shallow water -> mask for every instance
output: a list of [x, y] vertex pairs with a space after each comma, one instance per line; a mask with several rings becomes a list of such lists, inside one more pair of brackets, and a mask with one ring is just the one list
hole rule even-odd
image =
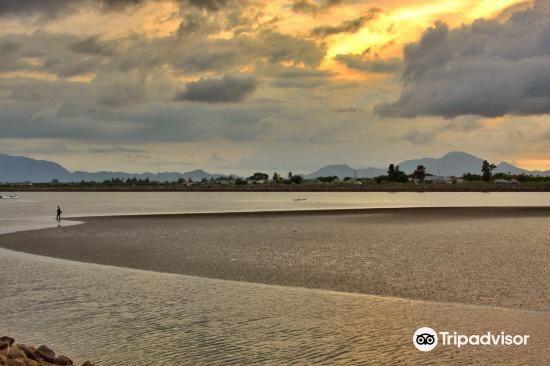
[[[188, 212], [210, 212], [276, 210], [397, 207], [434, 207], [463, 206], [467, 207], [486, 206], [550, 206], [550, 192], [526, 192], [520, 193], [498, 192], [485, 193], [471, 192], [427, 192], [423, 193], [407, 192], [390, 193], [386, 192], [246, 192], [22, 192], [19, 200], [0, 200], [0, 218], [26, 218], [30, 215], [54, 219], [56, 206], [61, 205], [66, 216], [161, 213]], [[301, 201], [292, 201], [297, 198], [306, 199]]]
[[[100, 365], [125, 365], [298, 364], [449, 363], [550, 364], [550, 355], [546, 352], [550, 343], [550, 313], [430, 302], [216, 280], [80, 263], [19, 253], [0, 249], [0, 333], [11, 335], [28, 344], [48, 344], [53, 349], [75, 357], [80, 362], [89, 359]], [[23, 193], [20, 200], [0, 201], [0, 233], [55, 225], [55, 208], [59, 203], [67, 216], [150, 213], [378, 207], [450, 206], [550, 206], [550, 193], [223, 193]], [[415, 329], [426, 325], [441, 330], [458, 331], [468, 333], [505, 332], [531, 335], [532, 343], [524, 347], [439, 347], [431, 353], [420, 353], [412, 346], [411, 337]], [[308, 201], [291, 201], [298, 196]]]
[[[30, 228], [41, 228], [55, 226], [56, 205], [62, 206], [64, 217], [124, 214], [174, 213], [280, 210], [332, 209], [345, 208], [419, 207], [533, 206], [550, 206], [550, 192], [530, 192], [520, 193], [498, 192], [485, 193], [469, 192], [431, 192], [421, 193], [401, 192], [395, 193], [377, 192], [236, 192], [21, 192], [19, 200], [0, 200], [0, 233], [18, 231]], [[299, 197], [307, 200], [292, 201]]]
[[[0, 301], [1, 331], [30, 344], [46, 343], [54, 349], [74, 356], [81, 362], [86, 359], [94, 360], [99, 365], [152, 365], [285, 364], [408, 364], [421, 362], [519, 364], [543, 364], [550, 361], [546, 351], [550, 335], [548, 327], [549, 313], [413, 301], [401, 299], [215, 280], [79, 263], [18, 253], [0, 249], [0, 255], [4, 264], [0, 269], [2, 296]], [[530, 334], [533, 342], [527, 346], [493, 347], [439, 347], [429, 353], [417, 352], [410, 340], [415, 329], [428, 324], [435, 329], [473, 333], [491, 331]]]

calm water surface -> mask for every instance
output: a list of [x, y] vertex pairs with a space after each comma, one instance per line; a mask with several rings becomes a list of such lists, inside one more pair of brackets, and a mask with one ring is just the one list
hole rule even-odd
[[[0, 200], [0, 231], [9, 227], [12, 232], [15, 226], [25, 227], [35, 223], [41, 226], [51, 226], [57, 205], [61, 205], [65, 217], [95, 215], [166, 213], [210, 212], [273, 210], [291, 210], [357, 208], [402, 207], [502, 206], [550, 206], [550, 193], [544, 192], [511, 193], [505, 192], [480, 193], [472, 192], [436, 192], [416, 193], [400, 192], [396, 193], [374, 192], [303, 193], [289, 192], [172, 192], [22, 192], [20, 200]], [[292, 201], [297, 198], [306, 199], [301, 201]]]

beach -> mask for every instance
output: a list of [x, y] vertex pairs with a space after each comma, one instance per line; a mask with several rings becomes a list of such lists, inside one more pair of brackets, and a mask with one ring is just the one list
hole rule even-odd
[[548, 248], [550, 236], [550, 208], [421, 208], [210, 214], [128, 216], [77, 218], [83, 225], [31, 231], [0, 236], [0, 246], [24, 252], [86, 262], [186, 275], [287, 286], [312, 288], [423, 300], [497, 306], [548, 311], [550, 307], [550, 254]]
[[[443, 208], [390, 208], [103, 216], [72, 217], [58, 227], [0, 235], [0, 255], [4, 261], [0, 274], [3, 282], [1, 308], [4, 332], [36, 344], [45, 343], [73, 355], [78, 362], [89, 359], [98, 365], [133, 363], [137, 365], [160, 364], [174, 365], [217, 364], [293, 364], [450, 363], [548, 364], [550, 357], [546, 351], [550, 340], [550, 273], [549, 269], [550, 207]], [[414, 330], [427, 325], [437, 330], [470, 334], [501, 333], [530, 335], [527, 346], [461, 347], [439, 346], [432, 352], [418, 352], [410, 342]]]
[[[550, 339], [550, 314], [546, 312], [473, 305], [427, 301], [230, 281], [89, 264], [32, 255], [0, 249], [0, 255], [4, 261], [0, 269], [3, 296], [0, 305], [3, 331], [32, 344], [48, 344], [52, 349], [64, 351], [80, 364], [89, 359], [96, 365], [287, 365], [450, 364], [547, 365], [550, 361], [548, 346]], [[461, 347], [439, 346], [431, 352], [418, 352], [411, 342], [413, 332], [421, 326], [430, 326], [436, 330], [470, 334], [501, 333], [530, 335], [528, 346], [467, 346]]]

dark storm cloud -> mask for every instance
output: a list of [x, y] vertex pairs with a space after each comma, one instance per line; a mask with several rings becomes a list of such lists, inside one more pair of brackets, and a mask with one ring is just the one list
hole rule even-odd
[[176, 94], [175, 100], [202, 102], [211, 103], [234, 103], [241, 102], [256, 90], [258, 85], [258, 81], [251, 77], [235, 77], [228, 75], [221, 78], [202, 78], [195, 82], [188, 83], [185, 90]]
[[422, 115], [440, 116], [450, 118], [462, 115], [476, 115], [491, 117], [506, 115], [533, 115], [550, 113], [550, 0], [538, 0], [531, 9], [516, 12], [506, 21], [501, 23], [495, 20], [479, 20], [470, 25], [455, 29], [449, 29], [447, 25], [439, 23], [426, 31], [418, 42], [406, 46], [404, 52], [403, 89], [400, 98], [396, 102], [378, 106], [376, 110], [379, 115], [411, 118]]
[[360, 30], [364, 25], [377, 17], [381, 11], [381, 9], [375, 8], [371, 8], [366, 14], [362, 16], [352, 20], [346, 21], [336, 26], [321, 26], [314, 28], [311, 32], [312, 35], [316, 37], [322, 37], [322, 38], [341, 33], [354, 33]]
[[402, 64], [402, 60], [398, 58], [382, 59], [372, 59], [366, 58], [362, 55], [358, 54], [340, 54], [334, 57], [335, 60], [343, 64], [348, 68], [364, 72], [375, 73], [391, 73], [395, 72], [400, 69]]

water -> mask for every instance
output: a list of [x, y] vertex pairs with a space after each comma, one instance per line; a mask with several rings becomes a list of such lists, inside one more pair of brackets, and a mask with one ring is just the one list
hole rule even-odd
[[[550, 313], [488, 307], [418, 301], [404, 299], [217, 280], [88, 264], [31, 255], [0, 249], [0, 333], [15, 336], [19, 341], [31, 344], [47, 344], [57, 351], [73, 356], [80, 362], [89, 359], [100, 365], [137, 365], [296, 364], [451, 363], [549, 364], [550, 356], [546, 351], [550, 340]], [[55, 225], [55, 208], [59, 203], [67, 216], [188, 212], [380, 207], [441, 206], [550, 206], [550, 193], [75, 193], [23, 193], [20, 200], [0, 201], [0, 233]], [[526, 347], [495, 347], [438, 348], [427, 354], [416, 351], [411, 344], [411, 336], [415, 329], [425, 324], [436, 328], [473, 334], [489, 331], [531, 335], [532, 343]], [[299, 196], [308, 200], [296, 202], [291, 200]]]
[[[62, 205], [65, 217], [95, 215], [164, 213], [282, 210], [400, 207], [506, 206], [550, 206], [550, 193], [542, 192], [511, 193], [507, 192], [480, 193], [474, 192], [428, 192], [424, 193], [404, 192], [393, 193], [377, 192], [317, 192], [313, 193], [281, 192], [126, 192], [22, 192], [19, 200], [0, 200], [0, 220], [26, 220], [30, 218], [53, 221], [57, 205]], [[307, 199], [302, 201], [292, 201], [296, 198]]]
[[[188, 365], [257, 364], [274, 365], [297, 364], [365, 364], [471, 363], [473, 359], [482, 364], [541, 364], [550, 362], [547, 347], [550, 336], [550, 313], [414, 301], [401, 299], [206, 279], [79, 263], [18, 253], [0, 249], [0, 255], [4, 264], [0, 269], [2, 296], [0, 301], [1, 331], [30, 344], [46, 343], [54, 349], [75, 356], [79, 362], [90, 359], [101, 365]], [[469, 347], [458, 350], [448, 347], [426, 354], [416, 351], [410, 342], [413, 330], [427, 323], [435, 328], [463, 332], [470, 334], [489, 331], [530, 334], [533, 343], [523, 349], [497, 347], [493, 349]]]

